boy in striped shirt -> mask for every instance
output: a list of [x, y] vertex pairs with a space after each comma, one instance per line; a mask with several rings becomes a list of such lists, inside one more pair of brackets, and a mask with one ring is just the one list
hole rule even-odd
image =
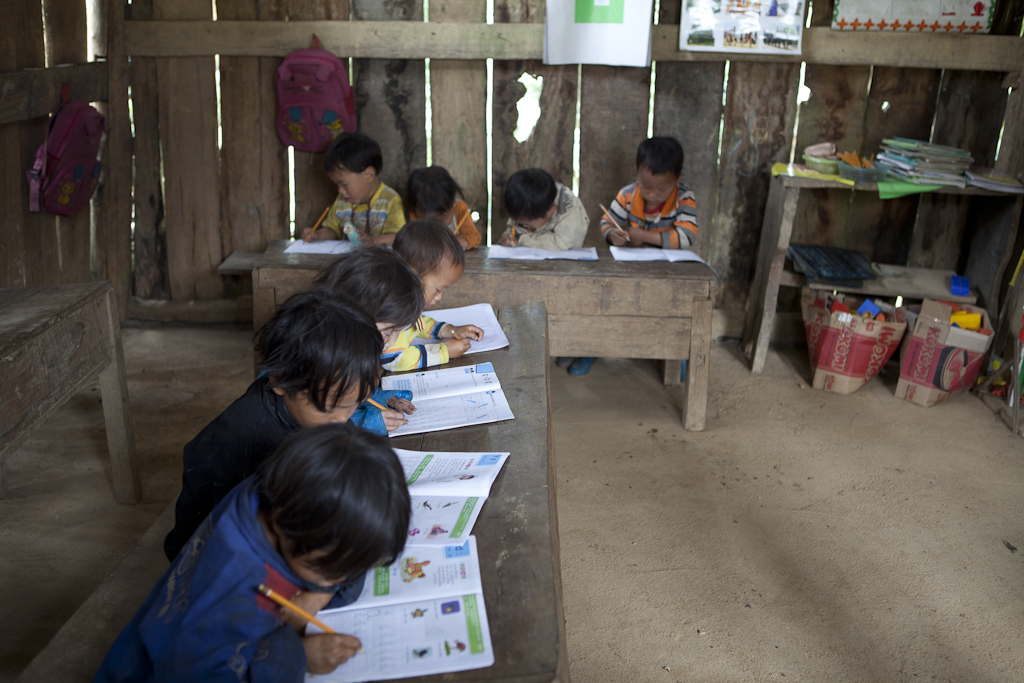
[[641, 247], [646, 246], [670, 249], [690, 248], [696, 243], [698, 233], [695, 194], [681, 182], [684, 153], [679, 141], [669, 137], [652, 137], [639, 144], [636, 160], [637, 181], [621, 189], [609, 208], [620, 229], [602, 217], [601, 232], [606, 241], [615, 246]]

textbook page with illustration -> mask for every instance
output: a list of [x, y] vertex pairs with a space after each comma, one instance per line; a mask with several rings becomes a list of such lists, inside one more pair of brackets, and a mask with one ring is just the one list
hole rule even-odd
[[319, 254], [342, 254], [347, 253], [353, 249], [352, 244], [347, 240], [332, 240], [314, 241], [306, 242], [302, 240], [297, 240], [287, 247], [284, 252], [290, 254], [296, 253]]
[[463, 453], [425, 452], [394, 449], [402, 465], [411, 497], [412, 515], [409, 527], [409, 543], [438, 545], [464, 542], [472, 530], [494, 482], [510, 453]]
[[406, 390], [413, 392], [412, 401], [417, 410], [406, 416], [408, 423], [389, 433], [390, 437], [444, 430], [460, 427], [515, 419], [491, 362], [478, 365], [388, 376], [382, 379], [381, 386], [385, 391]]
[[[317, 676], [315, 680], [342, 683], [420, 676], [486, 667], [495, 663], [484, 601], [475, 536], [469, 536], [463, 544], [448, 546], [407, 545], [400, 557], [389, 566], [377, 568], [368, 574], [360, 597], [349, 606], [320, 612], [317, 617], [335, 631], [358, 637], [366, 654], [358, 655], [326, 676]], [[315, 633], [321, 631], [311, 624], [306, 632]]]
[[[464, 307], [431, 311], [425, 311], [429, 316], [438, 321], [452, 324], [457, 327], [468, 325], [475, 325], [483, 330], [483, 337], [480, 341], [470, 340], [470, 348], [465, 354], [478, 353], [500, 349], [509, 346], [509, 341], [496, 317], [493, 307], [488, 302]], [[438, 344], [438, 340], [419, 338], [415, 338], [412, 343], [418, 345]]]

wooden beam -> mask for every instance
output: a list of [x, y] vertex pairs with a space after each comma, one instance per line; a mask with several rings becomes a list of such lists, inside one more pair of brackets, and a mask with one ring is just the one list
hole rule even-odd
[[40, 69], [28, 69], [17, 72], [0, 74], [0, 124], [15, 122], [48, 115], [60, 101], [61, 83], [71, 82], [71, 98], [90, 102], [106, 101], [108, 96], [108, 67], [105, 61]]
[[[544, 24], [427, 23], [412, 21], [258, 21], [169, 21], [143, 22], [127, 21], [125, 29], [125, 51], [132, 55], [170, 57], [221, 55], [256, 56], [282, 56], [308, 45], [309, 35], [316, 32], [325, 48], [345, 57], [401, 59], [542, 59]], [[653, 27], [652, 57], [659, 61], [707, 62], [712, 61], [805, 62], [813, 64], [866, 65], [924, 68], [948, 68], [1005, 72], [1018, 71], [1024, 54], [1024, 39], [1012, 36], [928, 34], [920, 33], [901, 34], [898, 41], [879, 32], [841, 32], [823, 26], [804, 29], [802, 55], [777, 55], [678, 51], [678, 25], [660, 25]]]

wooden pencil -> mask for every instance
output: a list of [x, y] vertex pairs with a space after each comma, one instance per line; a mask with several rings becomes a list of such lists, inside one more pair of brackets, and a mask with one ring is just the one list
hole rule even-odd
[[[295, 605], [290, 601], [263, 584], [258, 585], [259, 592], [279, 605], [291, 611], [300, 617], [322, 629], [325, 633], [332, 634], [337, 634], [337, 631], [328, 626], [309, 613]], [[362, 647], [356, 651], [360, 654], [366, 654]]]
[[623, 229], [611, 214], [610, 212], [603, 204], [599, 204], [599, 206], [602, 210], [605, 216], [614, 227], [621, 232], [623, 232], [628, 238], [629, 234], [624, 228]]
[[333, 204], [330, 204], [324, 211], [314, 226], [311, 233], [309, 238], [305, 239], [304, 241], [308, 242], [312, 240], [312, 236], [316, 231], [326, 216], [330, 209]]
[[458, 222], [456, 229], [454, 231], [454, 235], [458, 235], [465, 220], [469, 215], [468, 213], [463, 215], [462, 219]]
[[383, 411], [385, 410], [389, 410], [389, 408], [383, 405], [371, 398], [367, 398], [367, 402]]

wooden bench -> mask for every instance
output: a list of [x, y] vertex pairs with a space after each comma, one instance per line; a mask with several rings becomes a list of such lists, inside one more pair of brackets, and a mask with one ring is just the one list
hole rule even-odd
[[[457, 307], [487, 301], [497, 308], [544, 300], [548, 311], [549, 354], [556, 356], [590, 356], [664, 359], [663, 381], [667, 385], [679, 384], [682, 359], [688, 362], [682, 422], [686, 430], [699, 431], [705, 427], [713, 302], [718, 279], [710, 268], [699, 263], [616, 262], [607, 249], [598, 249], [599, 261], [529, 261], [486, 259], [486, 249], [468, 251], [463, 278], [446, 292], [438, 308]], [[257, 330], [283, 301], [296, 292], [308, 288], [315, 274], [334, 257], [322, 255], [284, 253], [288, 240], [272, 243], [253, 267], [254, 326]]]
[[115, 499], [120, 503], [136, 503], [142, 495], [130, 414], [119, 323], [110, 282], [36, 288], [0, 289], [0, 382], [5, 396], [0, 405], [0, 497], [6, 495], [6, 458], [20, 447], [36, 428], [90, 381], [99, 378]]
[[[473, 531], [478, 541], [485, 600], [497, 662], [490, 668], [407, 681], [489, 681], [511, 683], [568, 682], [569, 674], [563, 611], [556, 504], [556, 473], [551, 439], [548, 389], [546, 315], [543, 303], [501, 309], [499, 319], [510, 340], [510, 348], [458, 359], [451, 366], [493, 362], [516, 419], [512, 421], [392, 439], [395, 447], [443, 451], [511, 451], [511, 455], [494, 485]], [[173, 504], [18, 678], [19, 683], [89, 682], [112, 643], [130, 620], [168, 565], [162, 550], [162, 539], [173, 524]]]

